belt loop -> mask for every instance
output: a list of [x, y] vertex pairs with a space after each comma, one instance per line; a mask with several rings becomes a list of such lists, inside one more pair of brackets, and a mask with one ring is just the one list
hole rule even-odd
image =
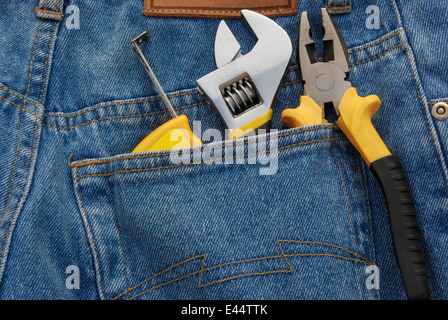
[[351, 12], [352, 6], [352, 0], [326, 0], [326, 4], [325, 6], [331, 14], [342, 14]]
[[38, 5], [35, 9], [35, 13], [37, 17], [44, 19], [56, 20], [57, 21], [62, 21], [64, 17], [63, 11], [64, 5], [64, 0], [39, 0], [39, 4]]

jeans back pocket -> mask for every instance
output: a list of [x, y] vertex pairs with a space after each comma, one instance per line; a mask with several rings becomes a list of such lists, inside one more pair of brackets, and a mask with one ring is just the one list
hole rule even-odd
[[292, 129], [255, 137], [215, 143], [169, 153], [165, 151], [136, 154], [126, 154], [114, 157], [71, 162], [75, 191], [95, 262], [98, 289], [102, 299], [258, 299], [375, 298], [375, 292], [366, 288], [366, 268], [374, 262], [370, 233], [369, 209], [366, 200], [362, 161], [339, 130], [329, 124], [312, 127]]

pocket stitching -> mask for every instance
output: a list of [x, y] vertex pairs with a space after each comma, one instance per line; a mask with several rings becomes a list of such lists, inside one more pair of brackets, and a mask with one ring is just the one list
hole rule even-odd
[[[154, 286], [139, 293], [134, 295], [128, 299], [132, 300], [144, 294], [176, 281], [181, 280], [193, 275], [200, 273], [198, 285], [200, 288], [219, 283], [248, 276], [262, 275], [280, 273], [289, 273], [293, 271], [293, 268], [288, 259], [288, 257], [307, 256], [315, 257], [324, 256], [343, 259], [345, 260], [363, 263], [369, 265], [374, 265], [376, 264], [358, 254], [350, 250], [333, 244], [316, 241], [286, 240], [276, 240], [277, 244], [279, 247], [281, 254], [273, 256], [254, 258], [237, 261], [229, 262], [210, 267], [204, 269], [206, 254], [196, 255], [173, 265], [155, 274], [143, 281], [113, 298], [112, 300], [116, 300], [124, 295], [133, 291], [152, 279], [174, 268], [192, 260], [199, 258], [203, 259], [200, 269], [160, 284]], [[204, 284], [201, 282], [203, 273], [207, 271], [228, 265], [270, 259], [276, 259], [279, 258], [284, 258], [289, 267], [288, 269], [273, 270], [262, 272], [254, 272], [243, 274], [233, 276], [208, 282]], [[355, 258], [347, 257], [330, 253], [301, 253], [285, 254], [281, 245], [282, 242], [289, 243], [294, 243], [318, 245], [322, 245], [332, 247], [343, 251], [355, 256]]]
[[207, 163], [214, 162], [221, 160], [226, 160], [241, 157], [251, 156], [255, 156], [261, 153], [268, 152], [278, 151], [292, 147], [310, 144], [316, 142], [325, 142], [346, 139], [345, 137], [337, 137], [335, 138], [321, 139], [298, 143], [293, 144], [285, 146], [272, 150], [268, 150], [251, 154], [244, 155], [240, 155], [229, 157], [224, 157], [220, 159], [213, 159], [199, 162], [195, 163], [179, 164], [168, 166], [157, 167], [151, 168], [131, 169], [127, 170], [120, 170], [108, 173], [96, 174], [88, 174], [73, 178], [76, 180], [87, 177], [91, 177], [100, 176], [106, 177], [111, 176], [115, 174], [121, 173], [140, 172], [147, 171], [160, 170], [174, 168], [178, 167], [195, 165]]
[[[109, 163], [120, 160], [157, 157], [165, 156], [170, 155], [176, 153], [172, 151], [171, 152], [151, 154], [139, 155], [122, 157], [113, 159], [97, 160], [88, 160], [84, 162], [76, 163], [71, 163], [70, 160], [72, 155], [70, 155], [69, 162], [69, 166], [73, 168], [81, 167], [89, 165], [92, 165]], [[275, 137], [279, 137], [288, 136], [293, 134], [316, 130], [321, 129], [335, 129], [339, 128], [335, 125], [331, 126], [325, 127], [318, 127], [308, 128], [302, 129], [298, 131], [294, 131], [275, 135]], [[214, 149], [219, 148], [223, 145], [221, 144], [215, 146], [204, 146], [201, 151], [213, 150]], [[233, 147], [243, 144], [248, 144], [249, 142], [247, 139], [242, 141], [237, 141], [232, 144]], [[265, 136], [267, 137], [258, 140], [257, 142], [271, 139], [271, 136]], [[194, 150], [189, 150], [190, 154], [194, 152]], [[177, 153], [186, 152], [179, 150]], [[308, 142], [314, 142], [313, 140]], [[314, 141], [319, 141], [318, 139]]]

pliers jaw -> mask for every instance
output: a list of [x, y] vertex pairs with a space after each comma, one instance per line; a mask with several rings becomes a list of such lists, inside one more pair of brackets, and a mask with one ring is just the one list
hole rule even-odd
[[297, 53], [300, 75], [304, 85], [304, 93], [314, 99], [317, 104], [322, 107], [331, 103], [339, 117], [338, 106], [346, 90], [351, 87], [351, 83], [347, 80], [349, 76], [349, 69], [348, 50], [339, 31], [326, 8], [321, 8], [322, 24], [324, 30], [323, 45], [323, 57], [320, 59], [314, 42], [308, 17], [306, 12], [302, 12], [300, 21], [298, 38]]

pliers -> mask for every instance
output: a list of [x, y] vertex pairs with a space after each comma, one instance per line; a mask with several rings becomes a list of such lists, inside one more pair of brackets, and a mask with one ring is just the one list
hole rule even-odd
[[371, 120], [378, 109], [381, 102], [378, 96], [372, 95], [365, 97], [358, 96], [357, 91], [348, 80], [349, 76], [349, 68], [348, 51], [340, 32], [327, 10], [323, 8], [321, 12], [324, 31], [323, 44], [323, 59], [320, 59], [311, 35], [311, 30], [306, 11], [301, 14], [298, 36], [297, 56], [301, 79], [304, 86], [304, 94], [301, 98], [299, 107], [295, 109], [285, 109], [282, 114], [282, 122], [288, 127], [295, 127], [313, 125], [327, 122], [324, 109], [332, 105], [337, 117], [336, 123], [359, 152], [375, 176], [381, 187], [385, 198], [388, 211], [395, 256], [400, 269], [404, 285], [408, 299], [430, 299], [430, 292], [426, 267], [423, 260], [414, 205], [410, 191], [400, 165], [394, 158], [373, 126]]

